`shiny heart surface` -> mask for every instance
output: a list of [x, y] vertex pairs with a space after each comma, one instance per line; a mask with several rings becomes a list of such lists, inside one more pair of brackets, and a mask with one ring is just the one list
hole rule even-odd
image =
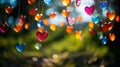
[[62, 0], [62, 4], [65, 6], [69, 6], [71, 2], [71, 0]]
[[76, 6], [79, 7], [81, 3], [81, 0], [76, 0]]
[[55, 18], [56, 14], [56, 12], [51, 12], [49, 16], [51, 18]]
[[43, 15], [41, 14], [36, 14], [35, 16], [35, 20], [38, 21], [40, 21], [41, 20]]
[[50, 30], [55, 31], [56, 31], [57, 27], [57, 25], [55, 24], [50, 24]]
[[107, 12], [107, 18], [112, 21], [113, 20], [114, 20], [116, 14], [114, 13], [116, 12]]
[[43, 22], [45, 26], [48, 26], [49, 24], [49, 19], [45, 18], [47, 19], [43, 19]]
[[62, 13], [61, 13], [63, 17], [68, 17], [69, 13], [70, 14], [69, 10], [62, 10]]
[[24, 26], [24, 27], [27, 31], [30, 27], [30, 23], [26, 23]]
[[44, 26], [44, 25], [43, 21], [39, 20], [41, 21], [37, 22], [37, 26], [38, 28]]
[[21, 25], [15, 25], [13, 29], [14, 29], [14, 31], [18, 33], [19, 32], [21, 31], [22, 27]]
[[118, 22], [120, 21], [120, 16], [117, 15], [115, 19], [117, 23]]
[[25, 48], [25, 43], [16, 43], [16, 49], [18, 52], [22, 52]]
[[33, 5], [36, 1], [37, 0], [27, 0], [28, 4]]
[[106, 44], [108, 39], [106, 38], [108, 37], [103, 37], [101, 40], [102, 44]]
[[71, 34], [73, 30], [73, 26], [67, 26], [66, 28], [66, 32], [70, 34], [70, 32]]
[[69, 25], [71, 25], [75, 24], [75, 19], [76, 21], [75, 17], [68, 17], [68, 21]]
[[96, 31], [95, 30], [91, 28], [90, 30], [89, 28], [89, 31], [91, 35], [95, 35], [96, 33]]
[[99, 16], [92, 16], [92, 20], [96, 25], [100, 20]]
[[26, 16], [25, 15], [21, 15], [19, 18], [19, 22], [23, 22], [24, 23], [26, 19]]
[[112, 33], [109, 34], [109, 39], [112, 41], [114, 41], [116, 37], [114, 33], [110, 34]]
[[82, 22], [83, 19], [82, 16], [77, 16], [76, 19], [76, 21], [81, 22]]
[[75, 31], [74, 35], [76, 39], [80, 39], [83, 34], [82, 31]]
[[36, 36], [39, 41], [42, 42], [46, 40], [48, 36], [48, 32], [46, 31], [42, 32], [36, 32]]
[[88, 24], [89, 27], [92, 28], [94, 27], [94, 24], [91, 20]]
[[13, 7], [9, 6], [8, 5], [5, 9], [5, 11], [8, 15], [9, 14], [13, 11]]
[[9, 26], [7, 22], [3, 23], [5, 24], [0, 25], [0, 32], [5, 33], [9, 28]]
[[99, 3], [99, 7], [103, 10], [107, 9], [109, 5], [107, 1], [100, 1]]
[[38, 32], [44, 32], [44, 28], [43, 27], [39, 27], [38, 30]]
[[47, 5], [51, 5], [53, 0], [44, 0], [44, 3]]
[[29, 10], [29, 15], [33, 16], [36, 15], [38, 9], [37, 8], [33, 8]]
[[86, 6], [85, 8], [85, 12], [89, 15], [92, 15], [94, 11], [94, 6], [89, 6], [91, 7]]

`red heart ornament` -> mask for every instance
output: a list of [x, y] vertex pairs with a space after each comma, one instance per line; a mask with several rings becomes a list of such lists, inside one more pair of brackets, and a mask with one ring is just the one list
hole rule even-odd
[[8, 5], [5, 9], [5, 11], [8, 15], [9, 14], [13, 11], [13, 7], [9, 6]]
[[36, 36], [39, 41], [42, 42], [48, 37], [48, 32], [46, 31], [42, 32], [36, 32]]
[[36, 15], [38, 9], [36, 8], [33, 9], [33, 8], [29, 10], [29, 15], [33, 16]]
[[113, 24], [114, 23], [110, 22], [106, 24], [108, 25], [106, 26], [108, 31], [109, 31], [113, 28]]
[[26, 18], [26, 16], [25, 15], [21, 15], [19, 18], [19, 22], [24, 22]]
[[91, 28], [90, 30], [89, 28], [89, 31], [91, 35], [95, 35], [96, 33], [96, 31], [95, 30]]

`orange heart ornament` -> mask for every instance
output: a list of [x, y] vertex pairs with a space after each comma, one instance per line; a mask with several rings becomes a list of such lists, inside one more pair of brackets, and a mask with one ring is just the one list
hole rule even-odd
[[112, 33], [109, 34], [109, 39], [112, 41], [114, 41], [116, 37], [114, 33], [110, 34]]
[[110, 21], [114, 20], [115, 16], [115, 12], [107, 12], [107, 17]]
[[49, 16], [51, 18], [55, 18], [56, 14], [56, 12], [51, 12]]
[[66, 32], [70, 34], [70, 32], [71, 34], [73, 30], [73, 26], [67, 26], [66, 28]]
[[69, 6], [71, 2], [71, 0], [62, 0], [62, 4], [65, 6]]
[[83, 33], [81, 32], [83, 31], [75, 31], [75, 33], [74, 34], [76, 39], [80, 39]]
[[68, 17], [69, 13], [70, 14], [69, 10], [62, 10], [61, 14], [62, 14], [63, 17]]
[[36, 1], [37, 0], [27, 0], [28, 4], [33, 5]]
[[56, 31], [57, 27], [57, 25], [55, 24], [50, 24], [50, 30], [55, 31]]
[[38, 21], [40, 21], [41, 20], [43, 15], [41, 14], [36, 14], [35, 16], [35, 20]]
[[24, 26], [26, 30], [30, 28], [30, 23], [26, 23]]
[[43, 24], [46, 26], [50, 25], [49, 24], [49, 20], [47, 19], [43, 19]]
[[94, 24], [91, 20], [88, 24], [89, 27], [92, 28], [94, 27]]
[[14, 29], [14, 31], [18, 33], [19, 32], [20, 32], [22, 28], [23, 27], [19, 25], [15, 25], [13, 29]]
[[5, 9], [5, 11], [8, 15], [9, 14], [13, 11], [13, 7], [9, 6], [8, 5]]

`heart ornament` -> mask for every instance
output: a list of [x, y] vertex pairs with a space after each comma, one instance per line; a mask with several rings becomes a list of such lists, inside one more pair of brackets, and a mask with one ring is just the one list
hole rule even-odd
[[25, 48], [25, 43], [16, 43], [16, 49], [18, 52], [22, 52]]
[[68, 21], [69, 25], [71, 25], [75, 24], [75, 19], [76, 21], [75, 17], [68, 17]]
[[48, 32], [46, 31], [42, 32], [36, 32], [36, 36], [39, 41], [42, 42], [46, 40], [48, 36]]
[[9, 28], [9, 26], [7, 22], [3, 23], [5, 24], [0, 25], [0, 32], [5, 33]]
[[84, 10], [85, 10], [85, 11], [88, 15], [92, 15], [94, 11], [94, 6], [89, 6], [91, 7], [86, 6]]

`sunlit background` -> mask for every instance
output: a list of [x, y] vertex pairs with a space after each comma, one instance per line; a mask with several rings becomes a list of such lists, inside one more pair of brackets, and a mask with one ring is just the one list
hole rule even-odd
[[112, 0], [0, 0], [0, 66], [3, 67], [119, 67], [120, 45], [119, 41], [120, 35], [119, 37], [120, 17], [119, 0], [114, 1]]

